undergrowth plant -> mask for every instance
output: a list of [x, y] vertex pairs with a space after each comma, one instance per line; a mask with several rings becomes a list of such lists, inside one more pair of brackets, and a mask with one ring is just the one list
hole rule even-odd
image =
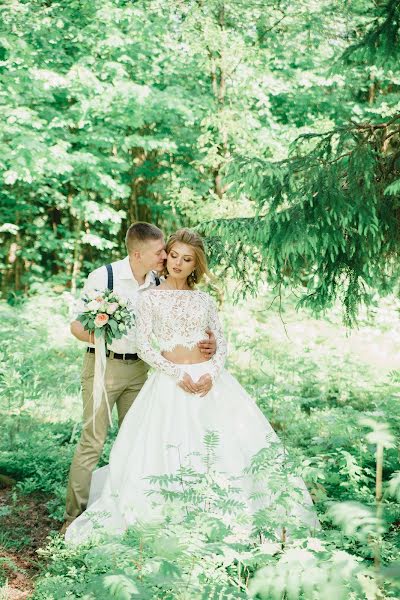
[[[240, 308], [229, 305], [224, 312], [230, 339], [230, 368], [260, 407], [279, 436], [285, 453], [279, 455], [273, 443], [252, 462], [253, 475], [260, 469], [260, 479], [277, 492], [277, 504], [289, 504], [302, 490], [287, 490], [290, 472], [304, 478], [318, 509], [322, 530], [309, 536], [293, 521], [289, 524], [278, 511], [274, 518], [260, 509], [251, 524], [235, 489], [240, 484], [213, 470], [212, 438], [208, 440], [204, 458], [209, 457], [208, 475], [183, 461], [178, 482], [149, 481], [154, 490], [148, 501], [164, 502], [169, 511], [157, 525], [136, 525], [121, 538], [98, 540], [98, 544], [68, 549], [54, 533], [41, 554], [42, 571], [34, 597], [43, 600], [71, 598], [229, 598], [345, 598], [351, 600], [396, 597], [399, 573], [400, 480], [397, 443], [400, 431], [399, 378], [395, 367], [385, 376], [353, 354], [345, 354], [342, 345], [343, 332], [335, 315], [320, 323], [304, 312], [293, 315], [290, 304], [280, 316], [274, 307], [265, 312], [265, 297]], [[0, 366], [0, 473], [18, 480], [13, 496], [38, 492], [46, 494], [51, 516], [62, 519], [67, 473], [80, 432], [79, 374], [82, 349], [68, 333], [68, 307], [64, 299], [50, 295], [32, 298], [19, 308], [0, 304], [1, 317], [5, 325], [0, 332], [2, 351]], [[388, 354], [397, 332], [394, 310], [376, 308], [375, 322], [367, 317], [360, 328], [366, 350], [370, 340]], [[110, 432], [101, 465], [105, 463], [117, 430], [115, 426]], [[376, 459], [378, 443], [366, 433], [366, 422], [377, 439], [386, 432]], [[287, 322], [288, 338], [278, 335], [282, 317]], [[3, 526], [2, 516], [15, 509], [11, 503], [0, 515], [0, 530]], [[259, 490], [254, 490], [254, 501], [263, 501]], [[7, 376], [13, 369], [20, 374], [16, 380]], [[26, 348], [25, 356], [18, 355], [20, 346]], [[290, 326], [290, 320], [296, 324], [296, 336]], [[189, 512], [181, 520], [182, 506]]]
[[[99, 532], [94, 540], [80, 546], [67, 546], [56, 536], [41, 553], [48, 561], [47, 570], [39, 580], [33, 598], [37, 600], [55, 600], [59, 598], [110, 599], [160, 599], [180, 600], [218, 598], [258, 598], [267, 600], [312, 600], [322, 598], [329, 600], [375, 600], [394, 597], [395, 587], [386, 576], [381, 564], [381, 551], [385, 529], [384, 518], [385, 499], [381, 491], [380, 446], [387, 447], [391, 444], [391, 434], [382, 423], [369, 421], [372, 431], [366, 438], [377, 446], [377, 507], [348, 502], [331, 504], [325, 519], [325, 530], [305, 528], [292, 511], [302, 498], [292, 476], [300, 473], [301, 466], [287, 460], [280, 444], [272, 443], [255, 456], [244, 477], [251, 474], [264, 483], [263, 493], [254, 495], [265, 507], [250, 515], [239, 494], [240, 483], [215, 469], [218, 433], [209, 431], [204, 440], [203, 469], [196, 469], [191, 466], [192, 456], [173, 474], [150, 477], [149, 501], [155, 501], [159, 517], [155, 522], [134, 524], [123, 537], [111, 537]], [[330, 533], [333, 527], [342, 537], [368, 544], [376, 561], [369, 561], [344, 549]], [[386, 487], [389, 494], [400, 493], [398, 473]], [[272, 486], [273, 500], [266, 502], [267, 487]]]

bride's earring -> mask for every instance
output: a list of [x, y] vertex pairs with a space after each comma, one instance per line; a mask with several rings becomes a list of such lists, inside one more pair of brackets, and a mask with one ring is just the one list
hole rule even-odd
[[195, 269], [190, 275], [190, 277], [193, 283], [195, 283], [197, 278], [196, 276]]

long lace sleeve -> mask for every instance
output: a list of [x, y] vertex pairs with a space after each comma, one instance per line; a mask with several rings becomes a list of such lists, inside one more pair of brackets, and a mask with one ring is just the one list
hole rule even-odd
[[210, 296], [209, 301], [209, 307], [208, 326], [213, 332], [215, 336], [217, 345], [216, 352], [209, 362], [210, 366], [210, 374], [214, 382], [223, 369], [227, 355], [227, 345], [219, 318], [216, 304]]
[[141, 359], [154, 368], [163, 372], [177, 379], [179, 383], [184, 373], [182, 366], [176, 364], [169, 361], [162, 356], [160, 352], [156, 351], [151, 344], [151, 340], [153, 333], [153, 310], [151, 302], [150, 295], [144, 292], [141, 295], [136, 307], [136, 332], [137, 352]]

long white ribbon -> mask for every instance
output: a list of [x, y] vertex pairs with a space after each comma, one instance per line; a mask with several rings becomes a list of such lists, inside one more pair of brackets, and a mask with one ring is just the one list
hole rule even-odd
[[106, 360], [106, 347], [104, 335], [97, 337], [95, 335], [95, 365], [93, 387], [93, 431], [95, 435], [95, 416], [101, 405], [103, 398], [106, 403], [110, 425], [112, 424], [112, 420], [110, 407], [105, 384]]

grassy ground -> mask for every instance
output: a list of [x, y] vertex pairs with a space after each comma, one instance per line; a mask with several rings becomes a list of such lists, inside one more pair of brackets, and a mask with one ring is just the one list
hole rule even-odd
[[[374, 507], [375, 448], [367, 440], [368, 429], [358, 419], [365, 416], [387, 423], [396, 436], [400, 430], [399, 390], [400, 373], [399, 368], [400, 332], [398, 322], [398, 303], [392, 299], [383, 301], [369, 314], [362, 315], [359, 330], [348, 332], [342, 327], [339, 313], [333, 310], [323, 319], [315, 319], [306, 311], [296, 312], [293, 297], [284, 298], [281, 312], [272, 302], [273, 296], [267, 290], [256, 300], [249, 300], [238, 305], [225, 304], [223, 312], [230, 345], [229, 367], [256, 400], [286, 445], [297, 456], [307, 460], [308, 483], [317, 503], [329, 543], [369, 563], [373, 560], [373, 550], [354, 535], [345, 537], [325, 514], [330, 501], [352, 500]], [[1, 331], [0, 378], [0, 474], [4, 480], [0, 492], [0, 586], [8, 584], [8, 595], [21, 593], [30, 594], [32, 580], [45, 565], [35, 551], [45, 544], [47, 534], [54, 536], [61, 522], [67, 473], [80, 429], [80, 405], [79, 388], [82, 347], [70, 337], [68, 329], [68, 297], [47, 292], [31, 298], [22, 307], [11, 307], [4, 303], [0, 304]], [[385, 507], [386, 532], [381, 547], [381, 560], [386, 563], [399, 559], [400, 510], [397, 504], [387, 496]], [[384, 478], [386, 482], [398, 467], [398, 452], [393, 448], [384, 452]], [[103, 458], [105, 462], [116, 431], [115, 427], [110, 433]], [[40, 594], [41, 583], [37, 598], [54, 597]]]

